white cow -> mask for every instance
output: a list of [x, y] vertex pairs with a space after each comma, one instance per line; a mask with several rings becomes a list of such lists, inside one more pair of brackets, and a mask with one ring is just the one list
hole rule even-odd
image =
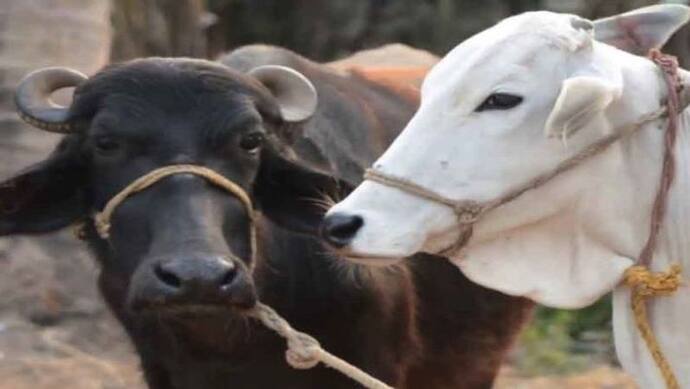
[[[650, 7], [593, 23], [573, 15], [536, 12], [511, 17], [460, 44], [432, 69], [423, 85], [421, 107], [406, 128], [374, 166], [378, 171], [414, 182], [450, 199], [489, 201], [549, 170], [589, 145], [662, 106], [668, 91], [659, 70], [649, 59], [631, 54], [662, 45], [688, 18], [688, 7], [667, 5]], [[567, 308], [583, 307], [614, 290], [614, 329], [619, 360], [644, 388], [662, 388], [664, 383], [635, 326], [630, 306], [630, 289], [619, 285], [625, 270], [633, 264], [649, 234], [650, 214], [660, 175], [666, 119], [655, 120], [579, 166], [480, 217], [464, 250], [448, 258], [476, 283], [513, 295], [525, 296], [548, 306]], [[324, 223], [324, 237], [351, 259], [368, 264], [388, 264], [420, 251], [438, 253], [455, 242], [460, 231], [452, 208], [377, 182], [367, 181], [329, 211]], [[685, 281], [690, 274], [690, 137], [687, 112], [683, 112], [676, 151], [678, 167], [652, 268], [666, 271], [671, 263], [682, 262]], [[683, 388], [690, 388], [690, 288], [686, 283], [674, 296], [656, 298], [648, 307], [653, 329]], [[690, 73], [680, 71], [686, 91], [690, 89]]]

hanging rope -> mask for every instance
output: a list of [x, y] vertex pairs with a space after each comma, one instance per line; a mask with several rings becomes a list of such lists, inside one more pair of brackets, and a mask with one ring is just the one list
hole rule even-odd
[[650, 59], [661, 69], [668, 91], [668, 96], [666, 100], [666, 107], [668, 114], [668, 124], [664, 136], [664, 152], [659, 187], [653, 205], [651, 217], [650, 231], [647, 241], [638, 258], [638, 264], [649, 267], [656, 246], [657, 238], [667, 210], [668, 195], [675, 176], [675, 156], [674, 156], [678, 125], [678, 117], [680, 110], [679, 94], [682, 86], [678, 73], [678, 62], [674, 56], [662, 54], [659, 50], [654, 49], [649, 52]]
[[678, 72], [678, 60], [673, 56], [663, 54], [658, 50], [654, 49], [649, 52], [650, 59], [661, 69], [668, 91], [666, 102], [668, 117], [668, 124], [664, 137], [664, 153], [659, 187], [653, 205], [650, 221], [650, 230], [648, 238], [638, 258], [637, 265], [626, 270], [624, 277], [625, 284], [631, 288], [631, 304], [636, 324], [645, 343], [663, 378], [668, 389], [681, 389], [670, 364], [665, 356], [649, 323], [646, 303], [649, 298], [660, 296], [667, 296], [672, 294], [680, 287], [682, 270], [679, 264], [675, 264], [666, 272], [651, 272], [649, 268], [657, 243], [658, 237], [667, 209], [669, 193], [675, 174], [675, 147], [680, 109], [679, 96], [682, 86]]
[[286, 353], [286, 361], [295, 369], [309, 369], [315, 367], [320, 362], [327, 366], [336, 370], [352, 379], [368, 389], [394, 389], [346, 361], [324, 350], [316, 339], [291, 327], [289, 323], [275, 312], [272, 308], [258, 302], [249, 315], [259, 320], [267, 327], [287, 340], [288, 349]]

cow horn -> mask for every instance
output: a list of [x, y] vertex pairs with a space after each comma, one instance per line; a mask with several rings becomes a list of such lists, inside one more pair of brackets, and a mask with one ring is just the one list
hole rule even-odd
[[283, 120], [290, 122], [297, 122], [305, 120], [312, 116], [316, 109], [318, 99], [316, 90], [312, 83], [303, 75], [297, 71], [284, 66], [272, 65], [258, 66], [247, 73], [254, 77], [264, 84], [272, 93], [277, 100]]
[[30, 125], [50, 132], [63, 133], [70, 133], [74, 130], [68, 119], [68, 107], [60, 106], [51, 100], [50, 95], [58, 89], [77, 86], [88, 78], [81, 73], [71, 69], [59, 67], [51, 67], [35, 71], [26, 76], [20, 83], [15, 94], [15, 102], [21, 118]]

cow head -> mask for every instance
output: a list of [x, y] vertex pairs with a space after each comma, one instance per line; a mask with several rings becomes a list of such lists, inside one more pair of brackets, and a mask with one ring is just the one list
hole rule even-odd
[[[460, 44], [434, 67], [424, 82], [420, 109], [388, 150], [374, 165], [374, 169], [415, 183], [451, 199], [485, 202], [497, 199], [517, 187], [550, 170], [604, 136], [660, 107], [667, 91], [653, 63], [594, 39], [599, 36], [626, 50], [641, 52], [660, 45], [689, 18], [687, 8], [680, 6], [656, 6], [594, 23], [573, 15], [537, 12], [511, 17]], [[548, 305], [572, 307], [588, 304], [615, 285], [645, 240], [644, 234], [621, 238], [619, 232], [631, 223], [621, 220], [622, 207], [638, 208], [639, 220], [647, 220], [653, 190], [638, 204], [614, 196], [630, 183], [629, 172], [621, 168], [621, 154], [614, 151], [601, 158], [589, 160], [580, 167], [482, 216], [462, 254], [451, 259], [474, 281], [510, 294], [527, 296]], [[326, 239], [354, 260], [371, 264], [386, 264], [422, 250], [437, 253], [458, 240], [458, 224], [452, 208], [377, 182], [367, 181], [328, 212], [323, 228]]]
[[[211, 168], [248, 192], [255, 207], [281, 226], [305, 232], [315, 231], [322, 212], [313, 200], [337, 190], [336, 180], [289, 161], [289, 143], [302, 123], [314, 113], [317, 103], [316, 91], [308, 79], [290, 68], [266, 65], [244, 74], [203, 60], [153, 58], [111, 66], [89, 78], [69, 69], [51, 68], [32, 73], [19, 85], [16, 101], [22, 118], [40, 129], [68, 134], [49, 158], [0, 184], [0, 235], [50, 232], [85, 219], [87, 237], [101, 257], [104, 275], [127, 287], [127, 307], [146, 310], [251, 307], [257, 299], [252, 274], [248, 210], [238, 198], [196, 175], [180, 174], [166, 177], [145, 190], [129, 197], [113, 213], [109, 239], [97, 237], [90, 218], [132, 181], [159, 167], [178, 164], [195, 164]], [[76, 86], [71, 106], [62, 107], [50, 102], [50, 94], [58, 88]]]

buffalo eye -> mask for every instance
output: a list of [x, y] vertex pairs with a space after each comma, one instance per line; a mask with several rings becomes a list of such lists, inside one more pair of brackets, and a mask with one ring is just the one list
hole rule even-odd
[[94, 144], [95, 147], [98, 152], [104, 154], [111, 154], [119, 150], [121, 146], [119, 142], [113, 138], [109, 137], [99, 137], [95, 139]]
[[487, 110], [505, 110], [510, 109], [520, 104], [524, 99], [520, 96], [504, 93], [494, 93], [489, 96], [476, 108], [475, 112], [481, 112]]
[[241, 139], [239, 145], [245, 150], [251, 153], [257, 152], [262, 145], [264, 140], [264, 134], [260, 132], [252, 132], [244, 135]]

